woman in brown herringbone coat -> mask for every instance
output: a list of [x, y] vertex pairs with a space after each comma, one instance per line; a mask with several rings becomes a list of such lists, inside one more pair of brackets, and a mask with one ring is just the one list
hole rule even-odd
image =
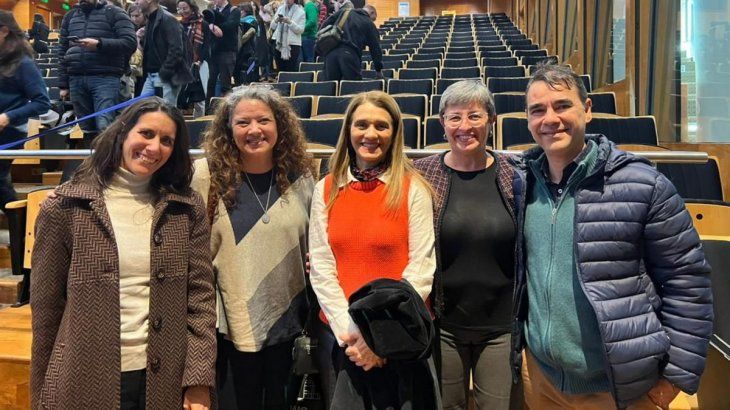
[[215, 297], [209, 247], [210, 234], [202, 199], [188, 188], [192, 175], [188, 136], [181, 114], [156, 97], [133, 104], [95, 141], [96, 152], [83, 163], [72, 180], [56, 189], [54, 196], [43, 203], [36, 227], [31, 298], [33, 337], [31, 372], [31, 399], [33, 408], [73, 409], [207, 409], [210, 405], [210, 392], [215, 380]]

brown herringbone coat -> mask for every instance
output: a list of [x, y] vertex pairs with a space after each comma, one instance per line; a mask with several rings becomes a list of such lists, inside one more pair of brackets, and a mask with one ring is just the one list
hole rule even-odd
[[[44, 201], [36, 225], [36, 241], [32, 260], [31, 297], [33, 338], [30, 385], [32, 408], [67, 409], [118, 409], [120, 405], [120, 325], [118, 253], [110, 219], [100, 189], [82, 184], [64, 184], [56, 190], [58, 197]], [[151, 239], [149, 323], [146, 405], [148, 409], [181, 409], [184, 387], [197, 385], [214, 386], [216, 349], [214, 280], [210, 255], [210, 234], [203, 203], [198, 194], [189, 195], [163, 194], [155, 206]]]

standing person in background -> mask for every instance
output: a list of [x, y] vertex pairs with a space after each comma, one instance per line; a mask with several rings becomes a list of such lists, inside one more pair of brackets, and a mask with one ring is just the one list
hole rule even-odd
[[42, 15], [36, 13], [34, 16], [34, 21], [32, 26], [28, 33], [29, 37], [33, 42], [32, 46], [34, 51], [39, 54], [49, 52], [48, 41], [50, 30], [47, 24], [46, 24]]
[[220, 298], [219, 309], [220, 333], [218, 362], [219, 396], [221, 408], [232, 408], [225, 394], [226, 363], [230, 366], [238, 409], [284, 410], [289, 408], [291, 395], [287, 388], [291, 377], [293, 339], [301, 333], [307, 309], [304, 272], [310, 205], [314, 183], [312, 161], [306, 150], [306, 141], [296, 113], [289, 103], [269, 86], [247, 86], [234, 89], [216, 111], [216, 117], [205, 136], [203, 145], [207, 157], [196, 161], [192, 185], [207, 201], [208, 217], [212, 224], [211, 248]]
[[213, 0], [214, 23], [209, 23], [209, 28], [214, 37], [211, 53], [211, 61], [209, 73], [207, 100], [216, 95], [216, 83], [220, 80], [221, 96], [226, 94], [232, 89], [232, 78], [234, 71], [239, 38], [238, 37], [240, 18], [241, 14], [239, 9], [233, 6], [226, 0]]
[[[0, 10], [0, 145], [23, 139], [27, 134], [27, 121], [29, 117], [36, 116], [46, 113], [50, 108], [50, 103], [42, 76], [37, 66], [33, 60], [33, 51], [11, 12]], [[12, 160], [0, 160], [0, 209], [4, 209], [7, 203], [16, 199], [16, 194], [12, 184], [10, 172]]]
[[146, 17], [139, 6], [135, 4], [131, 4], [128, 10], [129, 15], [136, 28], [137, 48], [130, 58], [130, 68], [132, 76], [135, 81], [135, 87], [134, 96], [136, 97], [140, 95], [144, 84], [143, 63], [143, 58], [141, 41], [144, 37], [145, 28], [147, 23]]
[[322, 0], [317, 0], [318, 10], [318, 18], [317, 25], [318, 29], [322, 27], [322, 23], [325, 21], [328, 16], [328, 8], [326, 3]]
[[[276, 11], [279, 7], [280, 3], [278, 0], [274, 0], [265, 4], [260, 10], [259, 15], [264, 23], [266, 28], [266, 45], [265, 52], [262, 44], [259, 52], [261, 58], [266, 58], [265, 63], [262, 63], [262, 75], [264, 80], [272, 82], [276, 80], [274, 73], [274, 59], [275, 41], [273, 37], [273, 31], [271, 27], [271, 22], [273, 21]], [[263, 39], [259, 40], [263, 42]]]
[[247, 84], [258, 79], [258, 68], [255, 63], [255, 47], [256, 37], [258, 30], [258, 23], [256, 19], [253, 6], [249, 3], [244, 3], [239, 7], [241, 11], [240, 29], [241, 37], [239, 44], [240, 46], [237, 54], [235, 70], [234, 71], [237, 85]]
[[373, 67], [376, 71], [378, 78], [382, 78], [382, 52], [379, 42], [380, 38], [379, 33], [374, 24], [377, 13], [372, 5], [365, 6], [364, 0], [356, 0], [353, 4], [348, 1], [338, 12], [332, 15], [323, 23], [323, 27], [336, 24], [340, 16], [349, 10], [348, 17], [344, 24], [342, 40], [339, 45], [324, 56], [324, 68], [325, 78], [330, 81], [335, 80], [362, 80], [362, 52], [366, 46], [370, 49]]
[[[61, 26], [59, 41], [60, 46], [59, 55], [61, 59], [59, 67], [60, 95], [62, 99], [70, 97], [76, 117], [80, 118], [116, 105], [120, 95], [120, 78], [125, 72], [136, 46], [134, 25], [127, 14], [120, 8], [108, 3], [104, 0], [79, 0], [78, 5], [73, 7], [64, 17]], [[73, 149], [89, 148], [95, 136], [110, 125], [115, 116], [115, 112], [108, 112], [80, 124], [84, 136], [83, 140], [69, 140], [69, 147]], [[69, 160], [64, 167], [62, 181], [70, 179], [76, 167], [81, 163], [77, 160]]]
[[275, 57], [279, 71], [298, 71], [298, 64], [301, 52], [302, 38], [301, 36], [304, 30], [306, 16], [303, 7], [296, 2], [298, 0], [284, 0], [284, 3], [279, 7], [273, 20], [272, 19], [271, 27], [274, 32], [273, 37], [276, 43], [275, 50]]
[[[192, 63], [192, 72], [193, 76], [199, 79], [203, 86], [203, 97], [205, 97], [208, 80], [209, 68], [208, 61], [210, 57], [211, 34], [207, 24], [204, 23], [203, 18], [197, 5], [194, 0], [177, 0], [177, 10], [181, 17], [182, 28], [185, 35], [184, 37], [187, 42], [185, 49], [188, 54], [186, 60]], [[194, 103], [193, 116], [195, 118], [205, 115], [205, 98]]]
[[146, 77], [142, 93], [155, 93], [155, 89], [162, 88], [162, 98], [172, 106], [177, 106], [177, 99], [182, 87], [193, 80], [189, 63], [186, 58], [181, 25], [171, 13], [159, 6], [159, 0], [136, 0], [138, 4], [148, 19], [143, 42], [143, 63], [144, 73]]
[[267, 81], [271, 78], [272, 62], [272, 55], [269, 42], [269, 25], [265, 22], [265, 17], [269, 17], [264, 10], [269, 3], [263, 6], [254, 6], [254, 10], [258, 27], [254, 43], [255, 49], [256, 62], [258, 67], [259, 81]]
[[314, 50], [316, 38], [318, 30], [318, 25], [319, 11], [317, 2], [314, 0], [306, 0], [304, 8], [305, 12], [305, 28], [302, 34], [302, 61], [307, 62], [315, 62]]

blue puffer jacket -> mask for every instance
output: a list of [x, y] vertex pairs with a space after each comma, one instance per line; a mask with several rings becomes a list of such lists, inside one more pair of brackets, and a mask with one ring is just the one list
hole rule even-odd
[[[710, 286], [710, 268], [705, 259], [698, 234], [693, 227], [691, 218], [673, 185], [647, 161], [620, 150], [604, 136], [589, 135], [599, 146], [598, 162], [593, 171], [578, 187], [575, 196], [574, 253], [583, 289], [595, 312], [605, 349], [606, 371], [613, 388], [612, 393], [620, 408], [646, 394], [662, 376], [687, 393], [696, 393], [704, 367], [713, 320], [712, 297]], [[539, 147], [511, 160], [515, 170], [513, 185], [518, 212], [518, 238], [513, 349], [513, 370], [518, 376], [521, 366], [521, 350], [525, 347], [523, 331], [527, 313], [526, 279], [523, 231], [527, 185], [531, 183], [527, 163], [543, 154]]]

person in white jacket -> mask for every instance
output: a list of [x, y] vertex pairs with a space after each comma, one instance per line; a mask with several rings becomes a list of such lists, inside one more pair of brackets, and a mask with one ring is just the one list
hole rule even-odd
[[304, 30], [306, 17], [303, 7], [294, 0], [286, 0], [278, 9], [276, 15], [272, 18], [271, 27], [274, 32], [273, 37], [276, 44], [275, 59], [279, 71], [298, 71], [298, 65], [301, 49], [301, 35]]

